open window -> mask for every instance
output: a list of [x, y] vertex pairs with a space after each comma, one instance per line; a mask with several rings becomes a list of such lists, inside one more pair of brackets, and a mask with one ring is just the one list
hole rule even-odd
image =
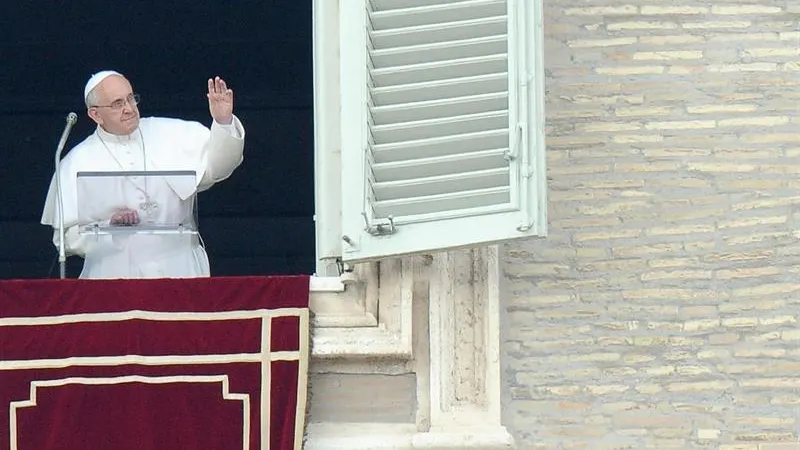
[[546, 235], [546, 202], [541, 5], [525, 0], [343, 0], [315, 2], [315, 29], [316, 210], [318, 270], [331, 275], [330, 261], [350, 263]]

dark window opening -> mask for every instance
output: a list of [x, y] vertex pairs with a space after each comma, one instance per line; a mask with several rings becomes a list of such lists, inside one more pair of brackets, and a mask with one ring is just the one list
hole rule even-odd
[[[38, 223], [53, 168], [53, 156], [68, 111], [78, 112], [79, 119], [70, 136], [64, 153], [92, 132], [95, 124], [86, 116], [82, 98], [83, 87], [90, 74], [102, 69], [115, 69], [125, 74], [142, 97], [141, 116], [161, 115], [196, 120], [208, 126], [211, 120], [205, 96], [206, 79], [215, 75], [224, 76], [235, 92], [235, 113], [242, 119], [246, 132], [245, 161], [230, 178], [199, 195], [199, 223], [214, 276], [231, 275], [309, 274], [314, 272], [312, 2], [213, 2], [185, 0], [178, 2], [62, 2], [44, 5], [37, 2], [10, 2], [0, 18], [0, 56], [4, 70], [0, 74], [0, 133], [3, 137], [0, 200], [0, 278], [58, 278], [57, 251], [51, 240], [53, 230]], [[82, 258], [68, 258], [67, 277], [77, 277], [82, 267]]]

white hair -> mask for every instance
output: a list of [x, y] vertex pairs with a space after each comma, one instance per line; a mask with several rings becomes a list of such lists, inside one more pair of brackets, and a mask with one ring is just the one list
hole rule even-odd
[[91, 89], [88, 93], [85, 99], [85, 103], [87, 108], [90, 108], [97, 105], [97, 100], [98, 102], [97, 96], [96, 89]]

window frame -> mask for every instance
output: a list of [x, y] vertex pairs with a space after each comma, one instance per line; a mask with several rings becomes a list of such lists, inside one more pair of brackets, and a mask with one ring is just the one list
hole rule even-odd
[[316, 269], [310, 280], [310, 308], [313, 313], [312, 357], [322, 360], [345, 358], [390, 359], [409, 360], [412, 356], [412, 308], [414, 265], [413, 260], [393, 260], [361, 264], [351, 267], [338, 263], [335, 246], [330, 245], [341, 237], [341, 206], [340, 202], [341, 168], [340, 149], [336, 147], [340, 139], [338, 36], [339, 20], [338, 1], [326, 0], [313, 0], [314, 117], [315, 181]]

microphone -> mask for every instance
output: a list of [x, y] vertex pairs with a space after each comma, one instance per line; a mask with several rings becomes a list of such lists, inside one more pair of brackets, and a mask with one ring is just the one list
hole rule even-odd
[[61, 154], [65, 145], [71, 129], [77, 121], [77, 114], [71, 111], [66, 118], [66, 124], [62, 133], [55, 155], [55, 173], [57, 189], [59, 220], [58, 228], [59, 236], [59, 252], [60, 278], [63, 279], [66, 277], [66, 257], [65, 240], [64, 217], [64, 209], [62, 187], [60, 171]]

